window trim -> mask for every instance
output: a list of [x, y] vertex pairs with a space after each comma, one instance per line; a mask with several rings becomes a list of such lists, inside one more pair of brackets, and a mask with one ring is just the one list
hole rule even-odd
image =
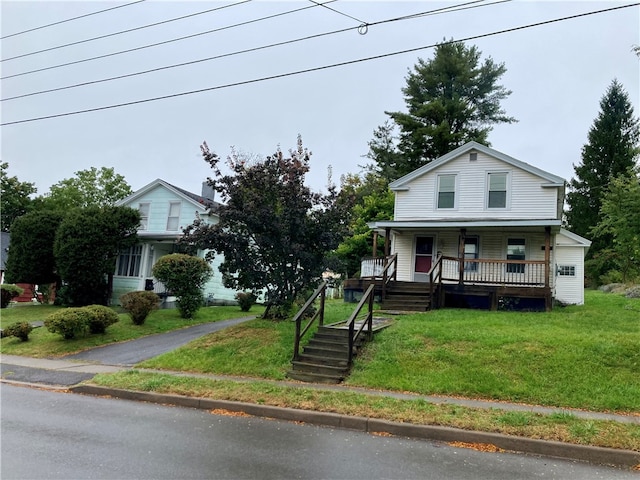
[[[499, 170], [494, 171], [487, 171], [485, 176], [486, 180], [485, 189], [485, 209], [494, 211], [497, 210], [506, 210], [510, 209], [511, 175], [509, 171]], [[490, 206], [491, 180], [491, 175], [505, 175], [505, 191], [504, 206], [496, 207]], [[497, 192], [500, 190], [493, 190]]]
[[142, 262], [143, 246], [142, 244], [138, 244], [120, 252], [119, 254], [115, 272], [115, 276], [129, 278], [140, 278], [142, 270]]
[[[178, 231], [180, 227], [180, 216], [181, 212], [182, 202], [178, 201], [170, 201], [168, 210], [167, 217], [166, 231]], [[171, 210], [173, 205], [178, 205], [177, 215], [171, 215]], [[175, 228], [170, 228], [170, 223], [172, 219], [176, 219], [176, 223]]]
[[[558, 264], [556, 268], [557, 277], [574, 278], [577, 276], [577, 266], [574, 264]], [[569, 273], [563, 273], [567, 271], [567, 269]]]
[[[148, 230], [149, 222], [150, 206], [150, 202], [140, 202], [138, 205], [138, 210], [140, 214], [140, 221], [139, 230]], [[146, 206], [146, 215], [143, 214], [143, 206]]]
[[[458, 206], [458, 173], [447, 172], [449, 173], [442, 173], [438, 174], [436, 179], [435, 200], [435, 206], [436, 210], [456, 210]], [[441, 192], [441, 177], [453, 177], [453, 192]], [[449, 207], [440, 207], [440, 193], [453, 193], [453, 206]]]
[[[506, 254], [506, 260], [527, 260], [527, 242], [526, 238], [522, 237], [507, 237]], [[521, 265], [515, 264], [506, 264], [506, 273], [511, 274], [524, 274], [526, 269], [526, 265], [522, 264]], [[523, 255], [519, 255], [509, 254], [509, 246], [511, 245], [518, 246], [522, 245], [524, 253]], [[522, 241], [522, 244], [518, 243], [509, 243], [512, 241]], [[522, 256], [524, 258], [508, 258], [516, 256], [518, 257]]]
[[[464, 243], [465, 250], [463, 251], [464, 259], [471, 258], [475, 259], [479, 259], [480, 253], [480, 237], [477, 235], [468, 235], [470, 236], [465, 236]], [[465, 260], [464, 265], [464, 272], [478, 272], [478, 263], [474, 262], [468, 263]], [[469, 242], [469, 245], [475, 244], [475, 252], [473, 252], [474, 256], [467, 256], [466, 248], [468, 240], [473, 240], [473, 242]]]

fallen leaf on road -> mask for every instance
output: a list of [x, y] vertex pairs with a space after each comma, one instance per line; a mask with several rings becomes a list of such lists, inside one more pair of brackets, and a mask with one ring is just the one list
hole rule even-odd
[[497, 452], [504, 452], [505, 450], [498, 447], [492, 444], [477, 443], [455, 442], [449, 442], [448, 445], [454, 447], [472, 449], [477, 451], [494, 453]]

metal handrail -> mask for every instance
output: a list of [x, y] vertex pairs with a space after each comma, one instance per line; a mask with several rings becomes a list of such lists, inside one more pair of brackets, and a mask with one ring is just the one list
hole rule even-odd
[[[300, 351], [300, 342], [317, 318], [319, 317], [319, 326], [323, 326], [324, 322], [324, 317], [327, 281], [323, 281], [309, 298], [300, 310], [296, 314], [292, 320], [296, 325], [295, 330], [294, 351], [293, 360], [298, 360]], [[320, 307], [311, 318], [304, 328], [303, 330], [301, 327], [302, 320], [307, 311], [318, 297], [320, 297]]]

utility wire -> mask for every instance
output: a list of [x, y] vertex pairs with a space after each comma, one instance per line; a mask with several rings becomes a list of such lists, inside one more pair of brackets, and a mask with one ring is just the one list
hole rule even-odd
[[250, 2], [251, 0], [243, 0], [236, 3], [213, 8], [207, 10], [186, 15], [165, 20], [124, 30], [73, 42], [35, 51], [11, 57], [1, 59], [0, 62], [4, 62], [38, 54], [71, 46], [111, 37], [160, 25], [216, 11]]
[[[2, 80], [53, 69], [77, 64], [110, 57], [122, 54], [141, 50], [174, 42], [192, 38], [217, 32], [266, 20], [308, 9], [317, 7], [317, 5], [310, 5], [308, 6], [299, 8], [239, 23], [202, 32], [142, 46], [84, 59], [51, 66], [11, 75], [0, 77], [0, 80]], [[329, 0], [327, 3], [333, 2], [338, 0]]]
[[367, 22], [365, 22], [357, 18], [340, 11], [331, 7], [329, 7], [324, 4], [320, 3], [315, 0], [308, 0], [311, 2], [317, 5], [317, 6], [321, 6], [329, 10], [356, 21], [363, 25], [367, 25]]
[[[303, 37], [295, 39], [243, 50], [186, 62], [164, 66], [142, 71], [96, 80], [40, 91], [0, 99], [0, 102], [12, 100], [40, 94], [50, 93], [63, 90], [136, 76], [155, 72], [173, 68], [181, 67], [232, 56], [299, 42], [330, 35], [341, 33], [352, 30], [356, 28], [359, 30], [361, 26], [357, 26]], [[366, 25], [376, 25], [430, 15], [434, 15], [444, 13], [448, 13], [469, 8], [483, 7], [513, 1], [511, 0], [500, 0], [487, 4], [468, 6], [474, 4], [485, 1], [486, 0], [472, 0], [472, 1], [462, 4], [456, 6], [440, 8], [407, 16], [394, 18], [376, 22]], [[2, 80], [27, 73], [24, 73], [0, 78]]]
[[[358, 26], [317, 34], [248, 49], [233, 52], [182, 63], [170, 65], [142, 71], [107, 78], [74, 84], [56, 88], [33, 92], [0, 99], [0, 102], [13, 100], [26, 97], [49, 93], [95, 84], [131, 77], [194, 64], [247, 53], [304, 41], [325, 36], [341, 33], [361, 28]], [[408, 16], [379, 21], [367, 25], [377, 25], [385, 23], [416, 18], [431, 15], [454, 12], [453, 7], [445, 7], [445, 9], [452, 9], [445, 11], [441, 8]], [[465, 6], [483, 1], [485, 0], [474, 0], [467, 3], [458, 5], [459, 10], [470, 8], [484, 7], [511, 1], [512, 0], [499, 0], [495, 2], [478, 5], [471, 7]]]
[[0, 37], [0, 40], [20, 35], [64, 23], [94, 15], [107, 12], [113, 10], [130, 6], [146, 1], [144, 0], [138, 0], [133, 2], [126, 4], [108, 8], [106, 9], [78, 16], [55, 22], [36, 27], [22, 31]]
[[604, 13], [640, 5], [640, 3], [632, 4], [608, 8], [544, 21], [501, 30], [433, 44], [363, 58], [290, 72], [248, 80], [167, 95], [93, 108], [68, 112], [2, 123], [0, 126], [6, 126], [62, 117], [75, 115], [111, 109], [140, 104], [206, 92], [255, 83], [324, 70], [376, 60], [432, 48], [437, 46], [460, 42], [466, 42], [492, 36], [504, 34], [531, 28], [588, 16]]

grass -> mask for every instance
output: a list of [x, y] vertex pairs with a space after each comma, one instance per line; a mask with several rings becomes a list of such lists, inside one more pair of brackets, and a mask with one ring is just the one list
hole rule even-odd
[[[177, 309], [158, 310], [151, 313], [144, 324], [139, 326], [133, 324], [128, 314], [121, 313], [119, 322], [109, 327], [105, 334], [96, 334], [71, 340], [65, 340], [58, 334], [51, 333], [44, 327], [34, 329], [29, 336], [29, 341], [23, 342], [14, 337], [8, 337], [1, 340], [2, 353], [40, 358], [60, 356], [77, 352], [98, 346], [135, 339], [140, 337], [183, 328], [197, 324], [218, 321], [250, 315], [258, 315], [262, 313], [262, 307], [254, 306], [249, 313], [241, 312], [237, 306], [202, 307], [191, 321], [180, 318]], [[29, 304], [11, 307], [0, 311], [0, 323], [3, 327], [20, 321], [44, 321], [49, 314], [62, 308], [48, 305], [33, 305]]]
[[[344, 384], [370, 388], [423, 394], [455, 396], [601, 411], [640, 413], [640, 300], [598, 292], [587, 292], [587, 305], [559, 308], [549, 313], [501, 312], [454, 309], [447, 309], [398, 317], [394, 324], [376, 335], [374, 340], [357, 356], [352, 373]], [[247, 376], [269, 379], [283, 379], [290, 366], [294, 333], [292, 323], [257, 320], [204, 337], [177, 350], [144, 362], [141, 366], [149, 368]], [[328, 316], [345, 318], [352, 306], [339, 302], [329, 302]]]
[[192, 377], [179, 377], [171, 375], [131, 370], [108, 375], [98, 375], [92, 380], [95, 384], [116, 388], [228, 400], [383, 419], [414, 424], [435, 425], [529, 437], [533, 438], [640, 451], [640, 425], [606, 421], [586, 420], [567, 413], [544, 415], [531, 412], [512, 412], [495, 409], [477, 409], [448, 404], [433, 404], [420, 399], [405, 400], [346, 391], [318, 390], [304, 387], [292, 388], [258, 380], [243, 382]]
[[[194, 341], [183, 347], [141, 363], [141, 367], [205, 373], [211, 373], [254, 377], [280, 380], [285, 378], [286, 371], [290, 368], [295, 334], [295, 325], [288, 321], [275, 322], [268, 320], [257, 319], [253, 321], [211, 334]], [[340, 301], [330, 301], [325, 314], [325, 325], [345, 320], [353, 311], [354, 306]], [[316, 328], [315, 324], [305, 337], [307, 340]]]
[[[433, 395], [446, 395], [601, 411], [615, 411], [639, 415], [640, 408], [640, 300], [588, 290], [585, 305], [559, 308], [550, 313], [494, 312], [449, 309], [397, 317], [393, 325], [380, 333], [357, 356], [352, 374], [345, 383], [374, 389], [403, 391]], [[293, 388], [274, 384], [260, 379], [282, 379], [289, 368], [295, 327], [290, 321], [274, 322], [258, 319], [204, 337], [181, 348], [143, 363], [144, 367], [192, 372], [246, 376], [247, 382], [176, 376], [159, 373], [131, 371], [95, 376], [94, 383], [111, 387], [241, 401], [363, 416], [420, 424], [440, 425], [591, 445], [640, 451], [640, 425], [606, 421], [584, 420], [567, 413], [543, 415], [530, 412], [467, 408], [454, 405], [435, 405], [422, 400], [403, 400], [343, 391], [320, 391], [301, 386]], [[156, 311], [143, 327], [134, 327], [125, 316], [103, 337], [123, 340], [134, 332], [139, 336], [202, 322], [242, 316], [237, 307], [211, 307], [200, 310], [196, 321], [181, 320], [175, 310]], [[38, 328], [32, 334], [33, 340], [24, 344], [15, 339], [2, 339], [2, 353], [37, 356], [50, 356], [88, 348], [92, 342], [101, 340], [99, 335], [69, 342]], [[326, 313], [326, 324], [345, 319], [355, 306], [338, 301], [329, 301]], [[21, 320], [35, 320], [37, 310], [21, 312], [35, 307], [22, 307], [2, 311], [3, 325]], [[31, 346], [40, 346], [30, 350], [18, 351]], [[255, 306], [251, 314], [261, 313]]]

